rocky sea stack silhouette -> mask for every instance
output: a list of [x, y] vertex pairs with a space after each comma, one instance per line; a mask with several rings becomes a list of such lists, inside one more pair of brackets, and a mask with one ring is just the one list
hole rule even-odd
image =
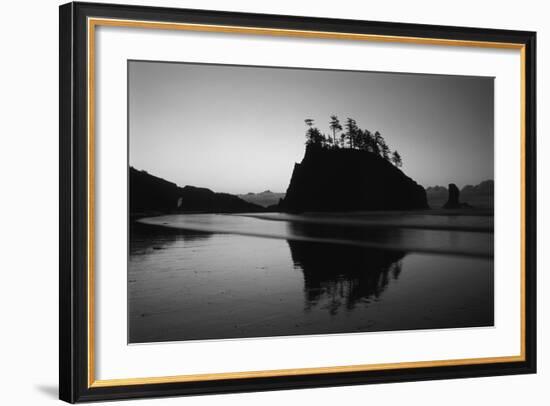
[[279, 204], [279, 210], [287, 212], [322, 211], [394, 210], [429, 209], [425, 189], [387, 160], [376, 154], [363, 150], [340, 148], [328, 148], [311, 144], [306, 146], [305, 155], [301, 163], [296, 163], [286, 195]]
[[469, 204], [460, 202], [460, 191], [455, 184], [451, 183], [448, 188], [449, 195], [447, 201], [443, 207], [445, 209], [452, 209], [469, 208], [473, 207]]
[[[426, 188], [428, 203], [431, 208], [462, 208], [471, 207], [485, 209], [492, 209], [494, 206], [494, 182], [492, 179], [483, 181], [476, 185], [467, 185], [460, 189], [457, 195], [457, 190], [453, 190], [450, 184], [448, 188], [443, 186], [431, 186]], [[466, 202], [466, 206], [462, 206], [462, 202]]]
[[455, 184], [451, 183], [448, 187], [448, 199], [446, 203], [443, 207], [443, 208], [447, 209], [451, 209], [460, 208], [461, 206], [459, 199], [460, 193], [459, 189], [458, 188]]

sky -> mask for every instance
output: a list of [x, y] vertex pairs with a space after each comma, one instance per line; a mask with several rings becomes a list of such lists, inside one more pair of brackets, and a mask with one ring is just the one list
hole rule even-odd
[[461, 187], [493, 178], [494, 152], [494, 77], [482, 77], [301, 69], [140, 61], [128, 61], [129, 165], [183, 186], [190, 185], [209, 188], [214, 191], [237, 194], [263, 191], [286, 192], [295, 162], [300, 162], [305, 152], [305, 118], [312, 118], [322, 132], [329, 133], [329, 116], [335, 113], [343, 124], [347, 117], [354, 118], [360, 127], [381, 133], [391, 150], [398, 150], [403, 160], [403, 171], [424, 187], [454, 183]]

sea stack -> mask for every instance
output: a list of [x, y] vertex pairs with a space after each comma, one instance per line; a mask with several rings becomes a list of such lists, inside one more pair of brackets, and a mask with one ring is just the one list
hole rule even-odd
[[460, 208], [461, 206], [459, 199], [460, 193], [460, 192], [457, 186], [453, 183], [452, 183], [448, 185], [448, 199], [443, 208], [447, 209], [451, 209]]
[[376, 154], [362, 150], [339, 148], [327, 148], [308, 144], [302, 163], [296, 163], [286, 195], [279, 205], [279, 210], [286, 212], [301, 212], [381, 210], [411, 210], [428, 208], [426, 193], [425, 189], [387, 160]]

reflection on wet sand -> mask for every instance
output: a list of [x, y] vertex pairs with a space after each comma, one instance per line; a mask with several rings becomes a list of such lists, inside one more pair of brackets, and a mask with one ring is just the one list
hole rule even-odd
[[150, 254], [157, 250], [163, 250], [177, 247], [178, 243], [195, 242], [193, 241], [204, 242], [212, 236], [212, 233], [196, 231], [190, 231], [177, 229], [143, 225], [138, 223], [131, 223], [130, 228], [130, 236], [129, 253], [130, 257]]
[[309, 310], [320, 302], [325, 300], [329, 303], [328, 310], [334, 316], [342, 306], [348, 311], [355, 308], [358, 302], [367, 304], [372, 300], [378, 299], [389, 283], [390, 279], [397, 280], [402, 269], [400, 260], [406, 255], [402, 252], [385, 250], [367, 249], [353, 246], [329, 245], [288, 240], [293, 263], [303, 272], [304, 282], [305, 310]]
[[[469, 249], [467, 234], [475, 235], [470, 244], [485, 240], [492, 256], [492, 235], [451, 230], [406, 230], [383, 227], [346, 227], [341, 224], [321, 225], [308, 222], [277, 221], [277, 233], [268, 238], [248, 235], [255, 225], [243, 216], [200, 216], [190, 221], [209, 224], [205, 230], [132, 223], [130, 233], [128, 280], [129, 324], [129, 343], [169, 341], [378, 331], [489, 326], [493, 325], [493, 261], [471, 249], [472, 255], [433, 255], [399, 249], [416, 233], [417, 243], [435, 247], [440, 239], [444, 245], [454, 241], [464, 249]], [[228, 222], [234, 227], [241, 218], [248, 231], [244, 235], [225, 232]], [[360, 245], [365, 240], [376, 241], [383, 249]], [[224, 232], [214, 233], [218, 221]]]

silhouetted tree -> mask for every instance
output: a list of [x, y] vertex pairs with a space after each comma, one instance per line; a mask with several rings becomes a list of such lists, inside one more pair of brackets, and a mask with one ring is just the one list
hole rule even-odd
[[346, 133], [344, 132], [340, 134], [339, 147], [344, 148], [345, 148], [346, 140]]
[[311, 127], [307, 130], [306, 135], [306, 143], [307, 145], [311, 145], [324, 146], [325, 140], [325, 138], [323, 134], [315, 127]]
[[341, 131], [342, 131], [342, 127], [337, 116], [335, 115], [331, 115], [330, 118], [331, 119], [329, 123], [330, 129], [332, 130], [333, 136], [333, 144], [337, 146], [337, 143], [336, 134]]
[[364, 130], [363, 133], [364, 139], [365, 137], [366, 150], [370, 152], [375, 153], [375, 148], [376, 150], [375, 143], [375, 138], [373, 133], [372, 133], [368, 130]]
[[317, 136], [316, 129], [314, 129], [313, 125], [315, 120], [308, 118], [304, 120], [304, 121], [308, 128], [306, 132], [306, 144], [312, 144], [316, 143], [318, 137]]
[[392, 155], [391, 159], [394, 165], [399, 168], [402, 167], [402, 159], [398, 151], [394, 151]]
[[365, 150], [363, 129], [357, 128], [355, 135], [354, 142], [355, 148], [361, 150]]
[[358, 128], [354, 144], [355, 144], [356, 148], [362, 150], [372, 152], [372, 139], [370, 131]]
[[372, 148], [373, 150], [372, 152], [378, 155], [380, 155], [381, 151], [381, 144], [383, 140], [382, 136], [381, 135], [378, 131], [376, 131], [373, 136]]
[[381, 155], [385, 160], [390, 161], [390, 156], [391, 152], [383, 137], [381, 137], [380, 144], [380, 153]]
[[[306, 145], [318, 145], [323, 148], [345, 148], [347, 144], [350, 149], [357, 149], [373, 153], [392, 163], [397, 167], [402, 167], [402, 159], [400, 155], [397, 151], [392, 152], [379, 131], [372, 132], [366, 129], [361, 129], [353, 118], [348, 117], [344, 125], [345, 131], [336, 115], [330, 115], [329, 127], [332, 132], [332, 136], [323, 134], [318, 128], [314, 127], [314, 120], [310, 118], [305, 119], [304, 121], [308, 128], [306, 132]], [[341, 132], [340, 137], [336, 136]]]
[[345, 139], [347, 139], [350, 148], [354, 148], [354, 141], [355, 141], [357, 137], [358, 131], [359, 130], [356, 122], [354, 119], [348, 117], [346, 121], [345, 127], [346, 129], [345, 135]]

